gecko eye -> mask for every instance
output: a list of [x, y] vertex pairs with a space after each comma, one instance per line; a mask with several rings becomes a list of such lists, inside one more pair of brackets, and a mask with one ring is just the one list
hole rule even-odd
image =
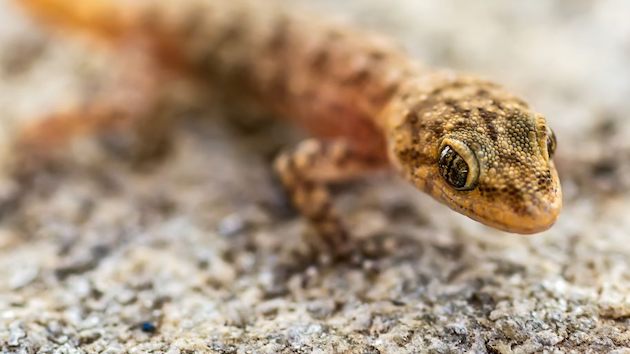
[[547, 138], [546, 142], [547, 146], [547, 150], [549, 158], [550, 159], [552, 158], [556, 150], [557, 145], [555, 133], [552, 130], [548, 128]]
[[479, 164], [477, 159], [473, 152], [464, 144], [458, 141], [447, 140], [443, 141], [438, 164], [440, 174], [448, 184], [458, 190], [470, 190], [476, 187], [479, 174]]
[[553, 131], [547, 124], [543, 116], [539, 115], [536, 115], [536, 124], [539, 138], [538, 139], [541, 152], [542, 151], [547, 151], [547, 159], [551, 160], [556, 150], [557, 146], [556, 137]]

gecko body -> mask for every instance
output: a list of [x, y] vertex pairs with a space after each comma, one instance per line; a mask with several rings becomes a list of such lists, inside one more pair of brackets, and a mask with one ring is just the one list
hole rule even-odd
[[555, 149], [555, 137], [543, 116], [533, 111], [526, 102], [494, 83], [471, 76], [424, 67], [389, 40], [376, 35], [315, 19], [306, 14], [285, 9], [272, 2], [241, 0], [146, 0], [129, 2], [118, 0], [94, 0], [87, 2], [67, 0], [16, 0], [44, 21], [89, 32], [109, 43], [118, 43], [131, 38], [140, 38], [161, 65], [186, 73], [197, 81], [218, 87], [233, 96], [254, 101], [270, 112], [306, 128], [314, 138], [279, 156], [275, 165], [298, 210], [309, 219], [332, 248], [347, 239], [347, 234], [332, 205], [327, 186], [332, 183], [357, 177], [371, 170], [393, 167], [408, 181], [452, 209], [490, 226], [514, 233], [534, 233], [547, 229], [555, 222], [562, 205], [560, 183], [551, 158]]

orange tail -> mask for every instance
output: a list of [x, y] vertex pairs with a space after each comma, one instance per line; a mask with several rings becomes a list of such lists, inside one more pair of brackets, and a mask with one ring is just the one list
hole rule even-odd
[[72, 29], [88, 31], [104, 39], [109, 40], [119, 38], [127, 34], [132, 30], [133, 20], [135, 14], [134, 7], [138, 1], [129, 1], [125, 4], [115, 0], [15, 0], [31, 13], [43, 21], [59, 26], [63, 26]]

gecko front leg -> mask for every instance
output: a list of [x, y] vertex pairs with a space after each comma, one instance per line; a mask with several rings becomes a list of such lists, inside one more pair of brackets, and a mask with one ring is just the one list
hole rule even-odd
[[291, 151], [280, 153], [275, 162], [275, 169], [289, 194], [295, 207], [299, 213], [308, 219], [319, 237], [311, 242], [318, 248], [323, 248], [335, 258], [342, 258], [346, 256], [352, 251], [350, 235], [334, 207], [329, 189], [330, 184], [337, 183], [354, 179], [371, 171], [387, 166], [387, 159], [382, 154], [363, 150], [345, 140], [338, 140], [326, 141], [310, 139], [302, 142]]

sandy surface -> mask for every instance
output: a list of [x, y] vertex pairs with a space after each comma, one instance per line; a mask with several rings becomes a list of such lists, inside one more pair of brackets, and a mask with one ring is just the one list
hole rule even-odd
[[[379, 176], [342, 189], [340, 202], [366, 256], [338, 266], [309, 265], [293, 254], [304, 248], [305, 223], [287, 210], [268, 168], [277, 127], [242, 130], [213, 119], [181, 127], [173, 154], [148, 171], [138, 172], [88, 140], [79, 143], [64, 169], [37, 174], [31, 188], [17, 200], [10, 198], [16, 187], [4, 178], [0, 187], [0, 287], [0, 351], [11, 353], [197, 353], [316, 353], [477, 352], [481, 353], [580, 352], [630, 353], [630, 124], [630, 107], [630, 3], [622, 0], [581, 1], [473, 2], [461, 0], [332, 1], [317, 1], [322, 13], [332, 13], [396, 37], [414, 54], [432, 65], [448, 66], [490, 77], [525, 95], [549, 120], [559, 139], [557, 159], [565, 193], [565, 208], [555, 228], [536, 236], [522, 237], [491, 230], [454, 213], [391, 176]], [[106, 53], [96, 53], [81, 40], [53, 37], [31, 23], [6, 0], [0, 2], [0, 139], [8, 139], [15, 124], [75, 102], [81, 91], [112, 71]], [[211, 112], [192, 112], [187, 114], [213, 116]]]

